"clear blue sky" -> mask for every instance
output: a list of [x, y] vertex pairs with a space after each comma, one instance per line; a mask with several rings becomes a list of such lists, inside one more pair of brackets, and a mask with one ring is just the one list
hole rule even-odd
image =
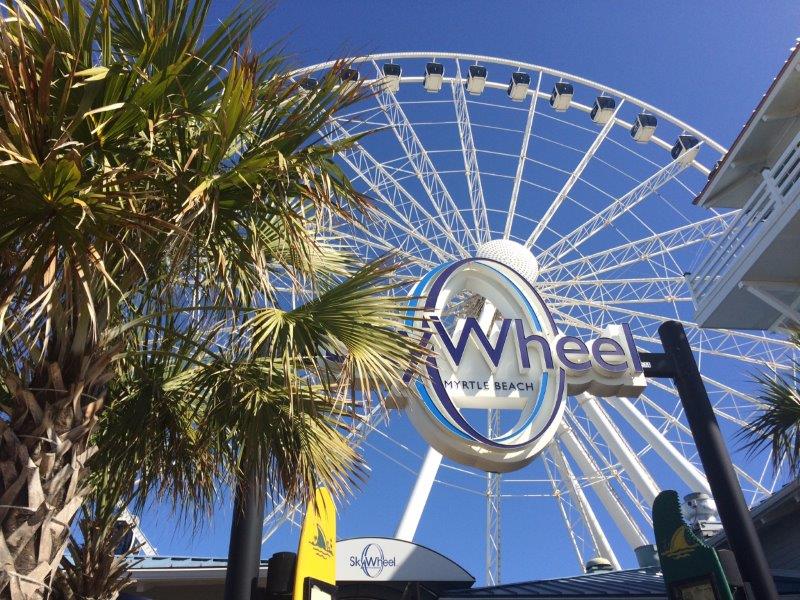
[[[348, 55], [375, 52], [443, 50], [491, 55], [540, 64], [581, 75], [627, 92], [668, 111], [726, 145], [731, 142], [784, 61], [800, 30], [800, 3], [793, 1], [748, 2], [718, 1], [625, 2], [441, 1], [293, 1], [278, 2], [254, 43], [265, 46], [282, 37], [297, 66]], [[577, 565], [569, 553], [564, 527], [551, 501], [533, 499], [508, 510], [513, 517], [504, 521], [503, 580], [507, 582], [577, 573]], [[483, 499], [436, 487], [419, 533], [419, 540], [460, 562], [483, 582]], [[390, 458], [368, 449], [367, 456], [374, 470], [368, 484], [341, 510], [340, 537], [392, 534], [412, 484], [412, 476], [393, 464]], [[143, 527], [162, 555], [226, 556], [230, 509], [222, 506], [198, 534], [190, 536], [191, 527], [177, 522], [162, 510], [151, 510], [143, 518]], [[297, 530], [287, 528], [264, 548], [264, 557], [278, 550], [295, 549]], [[391, 431], [419, 452], [424, 451], [416, 433], [398, 417]], [[217, 0], [213, 17], [222, 16], [233, 1]], [[622, 557], [633, 567], [632, 557]], [[457, 540], [451, 532], [462, 532]]]

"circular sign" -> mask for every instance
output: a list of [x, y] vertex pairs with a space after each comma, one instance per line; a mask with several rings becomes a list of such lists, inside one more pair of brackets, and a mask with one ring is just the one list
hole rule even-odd
[[[413, 290], [408, 323], [412, 324], [414, 315], [422, 314], [425, 344], [433, 349], [424, 366], [424, 376], [415, 383], [420, 398], [408, 408], [411, 420], [429, 444], [451, 459], [492, 472], [504, 472], [520, 468], [531, 461], [553, 437], [564, 408], [567, 375], [564, 368], [553, 360], [550, 344], [558, 335], [558, 329], [548, 309], [531, 284], [514, 269], [489, 258], [469, 258], [439, 266], [426, 275]], [[483, 432], [465, 416], [465, 409], [509, 409], [519, 411], [516, 423], [508, 429], [490, 436]]]

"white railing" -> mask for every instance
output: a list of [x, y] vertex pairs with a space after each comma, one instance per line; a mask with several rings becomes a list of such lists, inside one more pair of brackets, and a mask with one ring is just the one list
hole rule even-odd
[[788, 202], [799, 201], [796, 194], [800, 189], [800, 133], [798, 133], [773, 167], [762, 172], [763, 180], [732, 222], [725, 233], [719, 239], [713, 250], [705, 257], [699, 269], [688, 277], [688, 282], [696, 304], [705, 298], [712, 289], [737, 262], [743, 256], [749, 253], [753, 245], [761, 239], [764, 231], [783, 211], [775, 209], [785, 207]]

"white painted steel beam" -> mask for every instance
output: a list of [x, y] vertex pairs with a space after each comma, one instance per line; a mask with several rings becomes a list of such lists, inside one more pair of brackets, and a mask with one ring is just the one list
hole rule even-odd
[[465, 91], [465, 81], [462, 77], [459, 60], [456, 60], [457, 78], [451, 85], [453, 94], [458, 128], [468, 190], [476, 232], [479, 241], [483, 243], [489, 240], [491, 234], [479, 167]]
[[723, 236], [734, 213], [726, 213], [688, 224], [663, 232], [654, 234], [578, 258], [550, 263], [550, 267], [542, 267], [539, 274], [549, 280], [580, 278], [594, 278], [598, 275], [639, 262], [645, 262], [662, 255], [674, 253], [682, 249]]
[[565, 495], [555, 477], [548, 460], [544, 459], [543, 462], [548, 479], [550, 481], [553, 492], [553, 497], [555, 498], [562, 516], [565, 526], [573, 548], [575, 552], [579, 569], [585, 569], [585, 561], [581, 550], [583, 543], [579, 544], [576, 533], [576, 529], [573, 524], [566, 506]]
[[620, 570], [621, 566], [590, 504], [571, 469], [562, 451], [557, 442], [553, 441], [548, 446], [548, 450], [560, 474], [562, 481], [566, 484], [571, 497], [579, 510], [587, 526], [595, 549], [596, 555], [605, 558], [610, 561], [615, 570]]
[[[426, 246], [434, 254], [441, 258], [453, 254], [439, 247], [417, 230], [421, 223], [429, 224], [450, 242], [459, 256], [464, 257], [469, 254], [459, 240], [454, 236], [452, 229], [443, 224], [439, 218], [433, 216], [393, 175], [360, 144], [356, 144], [339, 154], [345, 163], [369, 186], [371, 191], [378, 195], [387, 208], [393, 212], [402, 222], [392, 221], [394, 225], [415, 240]], [[345, 128], [334, 119], [329, 125], [332, 131], [330, 137], [333, 141], [349, 136]]]
[[617, 105], [612, 115], [603, 127], [568, 178], [559, 192], [526, 241], [525, 246], [531, 248], [539, 237], [544, 231], [564, 201], [568, 198], [571, 191], [598, 150], [603, 141], [607, 138], [615, 123], [616, 117], [624, 103], [624, 98]]
[[[450, 194], [406, 114], [393, 92], [384, 87], [382, 91], [377, 93], [375, 97], [383, 112], [393, 132], [417, 178], [433, 205], [441, 216], [454, 231], [461, 229], [476, 248], [479, 244], [478, 240], [464, 218], [459, 207]], [[379, 67], [375, 64], [376, 70], [380, 73]]]
[[512, 190], [506, 222], [503, 235], [503, 239], [509, 239], [514, 217], [515, 218], [517, 202], [522, 180], [525, 165], [527, 158], [528, 148], [530, 139], [538, 101], [542, 78], [542, 73], [540, 70], [535, 90], [531, 97], [526, 123]]
[[413, 489], [395, 534], [395, 538], [411, 542], [414, 537], [436, 476], [442, 461], [442, 455], [430, 446], [419, 472]]
[[594, 460], [580, 442], [572, 429], [563, 422], [559, 427], [557, 436], [574, 460], [612, 518], [631, 549], [635, 548], [648, 543], [638, 524], [634, 521], [615, 492], [601, 472]]
[[[542, 253], [539, 262], [546, 267], [559, 262], [561, 258], [571, 251], [575, 250], [598, 232], [608, 226], [619, 217], [632, 209], [681, 173], [689, 165], [679, 157], [663, 167], [629, 191], [561, 238]], [[536, 240], [532, 234], [530, 239]]]
[[653, 449], [686, 484], [691, 492], [703, 492], [712, 496], [708, 482], [704, 474], [685, 457], [678, 450], [627, 398], [609, 397], [604, 400], [610, 405], [642, 436]]
[[610, 449], [619, 461], [637, 488], [644, 498], [648, 505], [652, 506], [656, 496], [660, 493], [660, 489], [637, 455], [631, 448], [600, 405], [597, 398], [587, 393], [582, 393], [577, 396], [579, 403]]

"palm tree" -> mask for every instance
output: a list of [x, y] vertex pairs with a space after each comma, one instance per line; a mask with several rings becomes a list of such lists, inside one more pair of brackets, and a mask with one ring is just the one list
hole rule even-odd
[[[800, 374], [800, 364], [795, 363], [793, 373], [786, 375], [774, 373], [770, 376], [760, 375], [756, 378], [762, 389], [759, 399], [761, 403], [760, 411], [756, 418], [741, 431], [742, 435], [747, 441], [746, 445], [751, 451], [756, 452], [766, 449], [770, 450], [773, 467], [777, 472], [785, 465], [792, 477], [800, 477]], [[800, 333], [795, 333], [791, 339], [800, 351]]]
[[399, 332], [404, 299], [396, 295], [395, 265], [389, 257], [364, 265], [345, 252], [331, 225], [348, 228], [374, 213], [368, 199], [356, 191], [332, 158], [356, 139], [328, 143], [318, 132], [333, 113], [358, 101], [365, 91], [338, 87], [338, 66], [310, 93], [302, 93], [277, 52], [251, 50], [248, 41], [265, 14], [257, 5], [237, 7], [215, 28], [206, 23], [210, 0], [24, 0], [5, 10], [0, 28], [0, 367], [0, 595], [15, 599], [44, 597], [65, 550], [74, 517], [90, 496], [108, 505], [159, 494], [201, 510], [214, 501], [217, 485], [255, 467], [275, 493], [303, 499], [318, 482], [342, 493], [359, 474], [360, 459], [340, 434], [357, 419], [358, 408], [399, 377], [416, 351], [415, 341]]

